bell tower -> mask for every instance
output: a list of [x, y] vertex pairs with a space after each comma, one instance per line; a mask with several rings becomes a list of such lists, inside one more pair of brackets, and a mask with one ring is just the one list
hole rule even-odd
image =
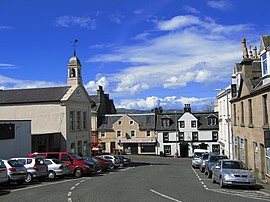
[[68, 68], [68, 77], [67, 82], [68, 86], [70, 86], [77, 85], [82, 83], [81, 70], [82, 67], [79, 59], [77, 58], [76, 53], [76, 43], [78, 42], [77, 38], [75, 41], [74, 39], [74, 45], [73, 43], [74, 48], [74, 52], [73, 56], [69, 59]]

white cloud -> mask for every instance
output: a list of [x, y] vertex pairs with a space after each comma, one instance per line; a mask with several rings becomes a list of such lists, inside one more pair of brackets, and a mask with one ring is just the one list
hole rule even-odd
[[232, 6], [231, 2], [228, 0], [224, 1], [226, 0], [210, 0], [212, 1], [208, 1], [207, 4], [208, 6], [215, 9], [224, 10], [230, 9]]
[[[159, 35], [151, 34], [152, 38], [149, 37], [148, 40], [139, 41], [136, 45], [114, 47], [109, 54], [104, 54], [96, 55], [88, 60], [88, 62], [97, 62], [104, 64], [114, 62], [114, 68], [118, 70], [113, 73], [106, 74], [106, 78], [110, 82], [111, 92], [122, 93], [129, 95], [138, 94], [145, 90], [158, 87], [168, 88], [180, 88], [186, 86], [191, 82], [198, 82], [204, 84], [208, 84], [212, 82], [226, 82], [230, 79], [231, 69], [235, 62], [241, 60], [241, 38], [242, 32], [248, 29], [252, 30], [252, 26], [240, 24], [232, 25], [227, 25], [217, 24], [213, 19], [209, 18], [200, 19], [194, 16], [189, 15], [183, 17], [175, 16], [171, 22], [167, 21], [162, 21], [159, 28], [168, 29], [174, 29], [174, 32], [159, 32]], [[181, 26], [186, 26], [186, 29], [180, 29]], [[233, 32], [234, 39], [231, 37]]]
[[66, 85], [66, 84], [54, 82], [42, 81], [24, 80], [15, 79], [11, 78], [1, 75], [0, 76], [0, 85], [2, 85], [2, 88], [5, 89], [14, 89], [31, 88], [38, 88], [47, 87], [62, 86]]
[[93, 19], [87, 16], [86, 17], [70, 16], [62, 16], [55, 19], [55, 25], [61, 27], [65, 27], [67, 28], [73, 26], [77, 26], [85, 28], [88, 28], [93, 30], [96, 29], [96, 23], [95, 19]]
[[138, 9], [137, 9], [132, 12], [136, 15], [137, 15], [141, 14], [143, 11], [144, 10]]
[[115, 23], [117, 24], [121, 24], [123, 19], [125, 18], [125, 16], [118, 14], [113, 14], [110, 16], [110, 20]]
[[174, 17], [170, 20], [165, 21], [161, 21], [157, 22], [157, 27], [161, 30], [175, 30], [184, 27], [192, 25], [195, 25], [200, 23], [200, 21], [198, 17], [190, 15], [186, 15], [188, 16], [176, 16]]
[[195, 8], [191, 6], [187, 5], [188, 6], [184, 6], [183, 9], [188, 12], [194, 14], [200, 14], [200, 11], [199, 11]]
[[17, 65], [11, 64], [2, 63], [2, 65], [0, 62], [0, 69], [14, 69], [19, 68]]
[[96, 93], [96, 91], [98, 88], [98, 86], [102, 86], [104, 90], [108, 88], [109, 82], [106, 78], [105, 76], [99, 76], [98, 74], [97, 81], [89, 81], [88, 83], [84, 85], [86, 89], [89, 93]]
[[125, 99], [121, 100], [119, 104], [116, 104], [116, 107], [119, 108], [133, 109], [150, 110], [155, 108], [156, 107], [162, 107], [165, 109], [183, 109], [184, 104], [191, 104], [191, 107], [195, 110], [206, 110], [206, 106], [208, 106], [212, 104], [215, 99], [210, 97], [203, 98], [189, 97], [191, 98], [185, 97], [181, 97], [177, 98], [176, 96], [170, 96], [162, 98], [160, 98], [156, 96], [150, 96], [152, 97], [148, 97], [145, 99]]

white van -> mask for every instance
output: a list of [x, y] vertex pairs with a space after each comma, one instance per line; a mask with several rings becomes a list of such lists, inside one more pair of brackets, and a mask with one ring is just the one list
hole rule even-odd
[[199, 167], [202, 160], [201, 158], [203, 153], [208, 153], [211, 151], [204, 149], [196, 149], [195, 148], [193, 157], [192, 162], [192, 166], [193, 168], [197, 168]]

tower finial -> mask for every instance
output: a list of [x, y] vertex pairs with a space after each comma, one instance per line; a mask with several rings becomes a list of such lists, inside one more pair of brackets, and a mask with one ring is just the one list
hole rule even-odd
[[74, 55], [72, 56], [76, 56], [76, 47], [77, 45], [75, 44], [79, 42], [77, 41], [79, 40], [75, 39], [72, 46], [74, 47]]

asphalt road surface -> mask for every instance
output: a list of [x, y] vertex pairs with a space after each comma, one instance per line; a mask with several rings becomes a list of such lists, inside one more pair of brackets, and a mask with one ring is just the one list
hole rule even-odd
[[51, 181], [47, 179], [43, 182], [39, 182], [35, 181], [30, 184], [19, 185], [13, 184], [6, 186], [0, 186], [0, 202], [6, 202], [10, 201], [15, 202], [42, 202], [46, 201], [51, 202], [123, 202], [127, 201], [130, 202], [136, 201], [155, 202], [177, 201], [175, 202], [202, 202], [206, 201], [231, 202], [235, 201], [239, 202], [270, 201], [270, 194], [263, 190], [259, 185], [256, 189], [240, 188], [229, 188], [221, 189], [218, 184], [214, 184], [203, 174], [199, 170], [191, 168], [191, 159], [186, 159], [152, 156], [128, 156], [133, 160], [133, 165], [127, 168], [123, 168], [97, 175], [88, 176], [78, 179], [71, 177], [67, 177]]

